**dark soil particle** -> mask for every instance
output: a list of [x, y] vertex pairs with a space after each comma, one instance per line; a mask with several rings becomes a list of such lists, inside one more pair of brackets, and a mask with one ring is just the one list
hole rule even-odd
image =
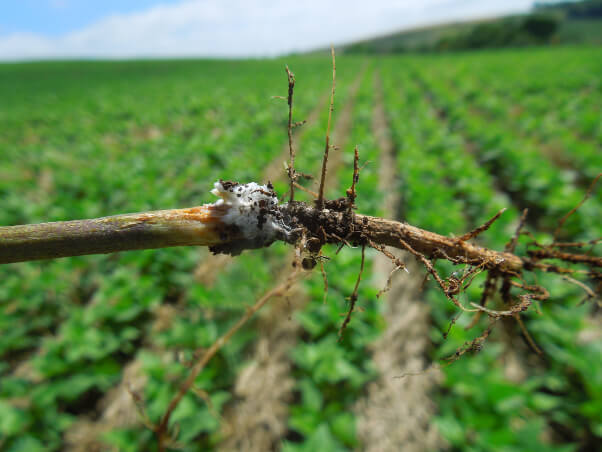
[[[225, 181], [220, 179], [220, 182], [224, 189], [225, 190], [232, 192], [234, 188], [240, 185], [238, 182], [232, 181]], [[241, 186], [240, 188], [239, 186], [239, 191], [242, 190]]]

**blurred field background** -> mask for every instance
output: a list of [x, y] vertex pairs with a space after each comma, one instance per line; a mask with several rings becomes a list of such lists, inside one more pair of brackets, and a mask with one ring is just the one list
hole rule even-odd
[[[584, 302], [581, 288], [541, 275], [539, 282], [550, 290], [552, 298], [527, 312], [524, 323], [544, 356], [531, 351], [515, 321], [500, 322], [480, 352], [467, 354], [450, 366], [430, 367], [487, 328], [486, 318], [467, 331], [471, 318], [462, 315], [443, 339], [457, 311], [430, 282], [421, 290], [424, 273], [416, 266], [397, 274], [391, 292], [376, 300], [392, 266], [370, 251], [356, 311], [341, 343], [336, 338], [360, 266], [360, 251], [326, 249], [329, 291], [323, 303], [323, 280], [317, 269], [286, 298], [274, 300], [214, 358], [172, 416], [180, 450], [333, 451], [351, 450], [594, 451], [602, 444], [602, 329], [599, 304]], [[528, 229], [542, 242], [549, 241], [559, 218], [581, 201], [592, 179], [602, 170], [602, 51], [596, 38], [602, 22], [587, 18], [588, 39], [562, 42], [577, 19], [558, 9], [545, 14], [558, 24], [545, 40], [469, 46], [481, 23], [438, 38], [411, 49], [396, 44], [385, 50], [377, 41], [348, 45], [337, 58], [337, 85], [333, 140], [340, 147], [331, 161], [329, 196], [338, 198], [350, 184], [354, 145], [365, 162], [358, 188], [359, 212], [394, 218], [444, 234], [459, 235], [484, 222], [504, 206], [509, 209], [481, 239], [481, 244], [501, 250], [513, 233], [522, 208], [529, 208]], [[283, 163], [287, 159], [286, 102], [271, 97], [286, 95], [285, 64], [297, 75], [294, 120], [309, 120], [295, 134], [299, 170], [317, 175], [323, 148], [332, 66], [323, 52], [272, 59], [237, 60], [48, 61], [0, 64], [0, 226], [84, 218], [147, 210], [185, 207], [213, 201], [209, 191], [215, 179], [274, 182], [278, 193], [286, 192]], [[161, 249], [0, 266], [0, 451], [151, 451], [157, 445], [139, 410], [156, 422], [200, 349], [209, 346], [245, 312], [246, 307], [288, 274], [292, 254], [281, 244], [231, 259], [194, 248]], [[563, 241], [593, 240], [602, 236], [602, 192], [600, 188], [565, 225]], [[469, 288], [462, 302], [478, 301], [482, 279]], [[129, 391], [141, 397], [138, 409]]]

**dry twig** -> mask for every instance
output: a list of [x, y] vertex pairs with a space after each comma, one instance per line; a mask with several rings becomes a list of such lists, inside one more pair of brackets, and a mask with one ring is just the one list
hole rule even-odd
[[554, 233], [554, 241], [556, 241], [561, 230], [564, 224], [570, 216], [572, 216], [587, 200], [590, 197], [597, 182], [602, 176], [602, 173], [599, 173], [593, 180], [588, 189], [584, 197], [577, 206], [572, 209], [564, 216], [559, 220], [557, 228]]
[[332, 83], [331, 96], [325, 142], [325, 148], [323, 160], [317, 205], [319, 209], [323, 209], [324, 205], [324, 191], [327, 167], [328, 157], [330, 149], [330, 133], [332, 113], [334, 109], [334, 101], [336, 81], [336, 67], [334, 47], [331, 47], [332, 65]]
[[361, 261], [360, 270], [352, 293], [349, 298], [350, 305], [343, 322], [339, 331], [339, 340], [341, 339], [344, 331], [351, 320], [351, 316], [358, 298], [358, 291], [364, 269], [365, 259], [365, 244], [362, 247]]
[[271, 299], [275, 297], [284, 295], [291, 287], [298, 278], [301, 273], [301, 266], [297, 265], [294, 271], [289, 276], [286, 281], [269, 291], [255, 302], [237, 322], [223, 335], [210, 346], [192, 368], [187, 377], [180, 386], [176, 394], [171, 400], [158, 425], [153, 428], [157, 437], [160, 452], [164, 451], [170, 440], [169, 427], [169, 421], [172, 414], [186, 393], [192, 388], [197, 377], [211, 359], [249, 319]]
[[297, 176], [295, 172], [295, 154], [293, 146], [293, 127], [297, 127], [297, 124], [293, 124], [292, 118], [293, 112], [293, 100], [295, 81], [295, 76], [286, 65], [286, 70], [288, 81], [288, 92], [287, 101], [289, 110], [288, 115], [288, 125], [287, 129], [288, 133], [288, 138], [290, 157], [290, 163], [288, 167], [288, 175], [290, 182], [290, 201], [294, 201], [294, 189]]
[[466, 241], [476, 237], [477, 236], [488, 229], [507, 209], [503, 208], [492, 217], [492, 218], [482, 225], [471, 231], [457, 238], [460, 241]]

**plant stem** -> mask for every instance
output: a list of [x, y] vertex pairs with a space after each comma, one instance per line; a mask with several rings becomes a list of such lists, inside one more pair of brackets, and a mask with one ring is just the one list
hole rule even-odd
[[0, 263], [8, 263], [92, 254], [102, 254], [130, 250], [190, 245], [209, 246], [226, 243], [238, 238], [220, 222], [220, 217], [222, 209], [212, 204], [192, 208], [154, 211], [105, 217], [101, 218], [4, 227], [0, 227]]
[[[130, 250], [160, 248], [175, 246], [211, 246], [230, 243], [244, 238], [232, 228], [222, 223], [221, 218], [228, 207], [209, 204], [198, 207], [120, 215], [94, 219], [4, 227], [0, 227], [0, 264], [90, 254], [102, 254]], [[321, 228], [330, 236], [329, 243], [342, 242], [337, 238], [344, 238], [343, 243], [360, 242], [366, 239], [376, 244], [404, 250], [408, 243], [414, 250], [427, 256], [443, 258], [454, 261], [460, 259], [505, 273], [510, 272], [520, 273], [524, 266], [523, 260], [514, 254], [496, 251], [480, 247], [458, 238], [451, 238], [404, 223], [375, 217], [320, 209], [301, 202], [292, 202], [279, 207], [290, 229], [302, 227], [318, 238]]]
[[503, 273], [520, 273], [525, 265], [523, 259], [511, 253], [501, 252], [477, 246], [461, 239], [448, 237], [404, 223], [381, 218], [358, 214], [350, 215], [346, 212], [338, 212], [330, 210], [321, 210], [299, 202], [287, 204], [283, 209], [286, 217], [294, 219], [296, 223], [290, 226], [296, 227], [301, 226], [307, 228], [310, 236], [320, 237], [326, 234], [328, 243], [341, 243], [340, 237], [344, 239], [343, 243], [361, 243], [366, 240], [375, 244], [393, 247], [405, 251], [408, 244], [416, 251], [428, 257], [443, 258], [453, 262], [458, 261], [475, 265], [482, 265], [487, 269], [494, 269]]

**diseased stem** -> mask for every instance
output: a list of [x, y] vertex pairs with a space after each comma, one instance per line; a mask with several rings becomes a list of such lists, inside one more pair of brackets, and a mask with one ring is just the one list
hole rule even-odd
[[[191, 208], [155, 211], [106, 217], [96, 219], [0, 227], [0, 264], [91, 254], [103, 254], [129, 250], [162, 248], [176, 246], [215, 246], [239, 242], [244, 245], [240, 249], [257, 248], [252, 245], [244, 247], [245, 238], [239, 230], [223, 223], [221, 219], [228, 207], [221, 205], [210, 204]], [[340, 211], [317, 208], [303, 202], [293, 202], [276, 207], [277, 213], [282, 219], [284, 227], [292, 231], [304, 229], [313, 237], [322, 237], [325, 232], [328, 237], [327, 243], [372, 243], [405, 250], [408, 246], [428, 258], [443, 258], [454, 262], [480, 266], [485, 269], [512, 275], [536, 268], [559, 273], [572, 271], [554, 267], [544, 268], [538, 259], [547, 257], [599, 266], [600, 258], [588, 256], [566, 257], [564, 253], [547, 251], [547, 254], [529, 250], [530, 257], [520, 257], [510, 252], [501, 252], [478, 246], [459, 238], [448, 237], [401, 222], [348, 212], [347, 205]], [[294, 244], [296, 235], [292, 233], [286, 240]]]
[[219, 220], [224, 208], [211, 204], [192, 208], [154, 211], [105, 217], [101, 218], [4, 227], [0, 227], [0, 263], [8, 263], [92, 254], [103, 254], [129, 250], [160, 248], [185, 245], [210, 246], [226, 243], [239, 238], [233, 230], [224, 226]]
[[459, 260], [474, 264], [481, 263], [485, 269], [494, 269], [503, 273], [520, 273], [526, 265], [520, 257], [510, 253], [500, 252], [477, 246], [457, 238], [451, 238], [404, 223], [381, 218], [358, 214], [354, 214], [352, 219], [344, 212], [338, 212], [330, 210], [320, 210], [303, 203], [290, 203], [283, 208], [285, 215], [296, 219], [298, 223], [309, 230], [314, 236], [319, 236], [322, 227], [329, 237], [335, 237], [328, 242], [337, 243], [336, 237], [344, 238], [348, 243], [360, 243], [367, 240], [378, 245], [383, 245], [405, 250], [407, 243], [415, 250], [427, 256]]
[[405, 249], [400, 240], [405, 241], [418, 251], [428, 256], [433, 255], [438, 255], [437, 250], [443, 250], [450, 258], [464, 258], [475, 261], [481, 260], [487, 263], [485, 268], [494, 268], [503, 272], [520, 272], [524, 266], [522, 259], [514, 254], [500, 252], [477, 246], [467, 242], [448, 237], [407, 224], [375, 217], [356, 215], [356, 222], [358, 226], [363, 224], [369, 237], [376, 243], [401, 249]]
[[[129, 250], [159, 248], [177, 246], [210, 246], [227, 243], [243, 238], [219, 222], [219, 206], [205, 205], [199, 207], [128, 214], [92, 219], [16, 226], [0, 227], [0, 263], [7, 263], [91, 254], [103, 254]], [[408, 224], [376, 217], [355, 214], [351, 223], [346, 213], [314, 208], [304, 203], [295, 202], [280, 206], [284, 216], [297, 217], [299, 225], [310, 230], [321, 227], [348, 242], [360, 240], [362, 236], [377, 244], [405, 250], [402, 242], [406, 242], [416, 250], [428, 256], [437, 254], [438, 250], [453, 258], [463, 258], [487, 262], [486, 268], [495, 268], [502, 272], [520, 272], [524, 265], [521, 258], [512, 254], [482, 248], [461, 240], [440, 235]], [[356, 232], [348, 237], [348, 229]]]

